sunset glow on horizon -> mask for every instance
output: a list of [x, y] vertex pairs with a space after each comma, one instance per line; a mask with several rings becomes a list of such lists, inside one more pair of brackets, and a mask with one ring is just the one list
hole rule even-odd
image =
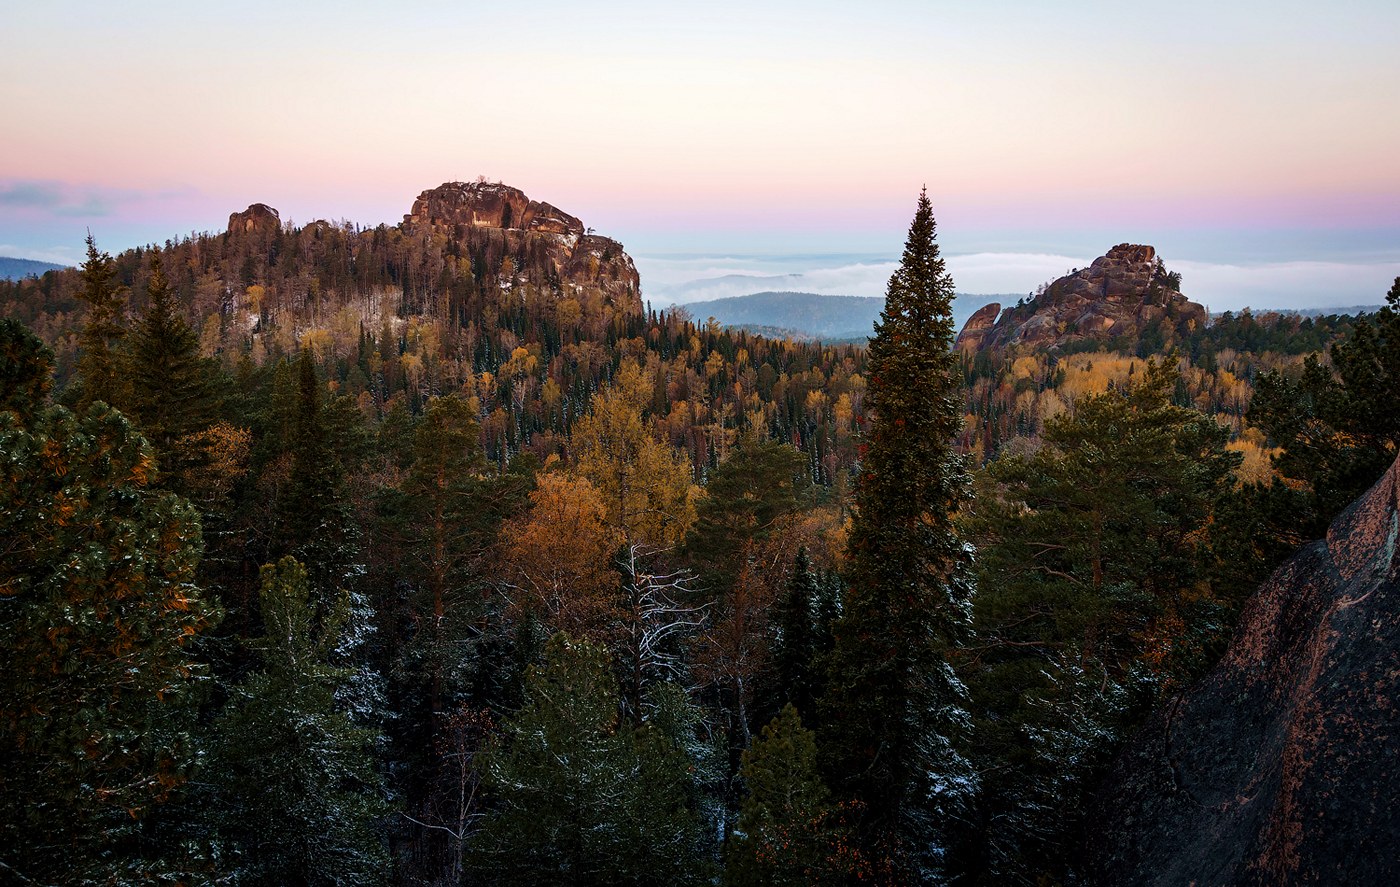
[[[121, 5], [57, 2], [0, 12], [0, 102], [12, 127], [0, 152], [0, 254], [73, 261], [89, 228], [109, 250], [222, 227], [229, 212], [264, 201], [296, 221], [346, 218], [365, 225], [398, 221], [420, 190], [484, 174], [558, 205], [637, 251], [895, 251], [919, 186], [927, 183], [946, 243], [974, 252], [1014, 237], [1026, 249], [1090, 248], [1104, 237], [1169, 238], [1189, 231], [1232, 231], [1257, 241], [1277, 229], [1366, 231], [1369, 246], [1400, 231], [1400, 7], [1379, 1], [1318, 5], [1185, 3], [1151, 14], [1088, 1], [1050, 10], [1030, 3], [951, 4], [715, 3], [678, 12], [643, 3], [537, 3], [512, 9], [427, 1], [403, 9], [364, 5], [245, 3], [235, 11], [156, 2]], [[1277, 259], [1320, 257], [1279, 245]]]

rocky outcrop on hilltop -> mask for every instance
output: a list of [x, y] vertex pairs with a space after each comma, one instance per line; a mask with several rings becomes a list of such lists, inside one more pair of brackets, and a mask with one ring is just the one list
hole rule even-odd
[[1091, 821], [1101, 823], [1091, 841], [1091, 872], [1100, 884], [1400, 884], [1400, 694], [1400, 467], [1399, 463], [1333, 523], [1324, 539], [1307, 546], [1274, 573], [1250, 601], [1229, 650], [1211, 676], [1156, 714], [1115, 765]]
[[253, 203], [245, 211], [230, 213], [227, 232], [231, 235], [269, 235], [281, 228], [280, 215], [277, 210], [263, 203]]
[[1022, 346], [1050, 351], [1083, 341], [1130, 343], [1161, 338], [1160, 346], [1205, 324], [1206, 309], [1179, 293], [1179, 276], [1167, 272], [1152, 246], [1119, 244], [1084, 269], [1076, 270], [1046, 286], [1035, 298], [998, 314], [989, 305], [972, 317], [958, 337], [957, 347], [964, 352]]
[[[641, 314], [640, 278], [633, 262], [618, 241], [591, 233], [578, 218], [548, 203], [531, 200], [520, 190], [503, 184], [486, 182], [448, 183], [421, 193], [397, 230], [417, 241], [439, 266], [445, 256], [466, 258], [481, 290], [520, 288], [565, 297], [576, 297], [585, 302], [584, 313]], [[377, 249], [381, 229], [356, 229], [319, 220], [285, 232], [277, 209], [257, 202], [241, 212], [231, 213], [225, 239], [239, 249], [268, 256], [269, 265], [276, 235], [284, 232], [308, 259], [321, 253], [352, 252]]]
[[530, 199], [517, 188], [491, 182], [453, 182], [422, 192], [400, 226], [411, 235], [441, 235], [458, 244], [474, 264], [500, 276], [507, 286], [519, 281], [558, 285], [561, 289], [578, 292], [597, 290], [609, 302], [631, 312], [641, 312], [640, 279], [632, 260], [617, 241], [591, 233], [579, 219], [550, 204]]

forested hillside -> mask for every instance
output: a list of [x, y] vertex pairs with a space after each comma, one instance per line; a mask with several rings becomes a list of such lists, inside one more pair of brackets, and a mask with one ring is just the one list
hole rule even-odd
[[1400, 281], [1382, 312], [1358, 318], [1231, 314], [1212, 322], [1082, 338], [1052, 349], [1023, 341], [956, 350], [949, 278], [923, 197], [870, 348], [772, 339], [646, 309], [641, 281], [621, 245], [509, 186], [477, 181], [424, 191], [400, 225], [288, 224], [263, 204], [231, 216], [228, 230], [108, 256], [90, 238], [84, 267], [0, 285], [0, 453], [4, 454], [0, 608], [0, 870], [25, 882], [219, 881], [244, 884], [999, 883], [1065, 879], [1082, 871], [1081, 812], [1116, 752], [1155, 706], [1204, 673], [1221, 654], [1243, 601], [1267, 572], [1377, 478], [1396, 454]]

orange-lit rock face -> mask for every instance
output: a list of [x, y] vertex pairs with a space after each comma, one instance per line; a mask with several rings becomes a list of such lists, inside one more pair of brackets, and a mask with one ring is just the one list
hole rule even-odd
[[1102, 791], [1090, 853], [1097, 880], [1105, 884], [1400, 884], [1400, 689], [1400, 466], [1398, 462], [1371, 490], [1334, 521], [1325, 539], [1306, 546], [1275, 572], [1246, 605], [1237, 634], [1215, 671], [1180, 699], [1156, 713], [1120, 759]]
[[442, 235], [458, 243], [463, 254], [491, 270], [506, 267], [527, 282], [557, 286], [565, 296], [592, 290], [625, 313], [641, 313], [640, 279], [634, 264], [619, 242], [589, 233], [579, 219], [548, 203], [530, 200], [522, 191], [507, 185], [485, 182], [465, 183], [455, 182], [422, 192], [401, 225], [410, 234]]
[[967, 321], [956, 339], [956, 348], [965, 353], [974, 353], [981, 348], [986, 337], [994, 325], [1001, 308], [1000, 303], [989, 303], [976, 311]]
[[466, 226], [476, 228], [510, 229], [578, 237], [586, 232], [580, 220], [547, 203], [532, 201], [520, 189], [497, 183], [478, 182], [474, 183], [446, 183], [421, 194], [404, 220], [406, 227], [430, 226], [435, 227]]
[[281, 226], [280, 216], [277, 210], [265, 204], [255, 203], [243, 211], [230, 214], [228, 226], [228, 231], [231, 235], [242, 234], [272, 234]]
[[1206, 323], [1206, 310], [1171, 288], [1153, 247], [1145, 245], [1119, 244], [1086, 268], [1075, 271], [1049, 284], [1044, 292], [1028, 303], [1012, 307], [996, 316], [985, 308], [970, 318], [959, 338], [959, 348], [969, 353], [986, 348], [1001, 349], [1017, 346], [1054, 350], [1066, 344], [1088, 339], [1106, 341], [1123, 336], [1132, 341], [1152, 327], [1160, 329], [1167, 340], [1182, 335]]

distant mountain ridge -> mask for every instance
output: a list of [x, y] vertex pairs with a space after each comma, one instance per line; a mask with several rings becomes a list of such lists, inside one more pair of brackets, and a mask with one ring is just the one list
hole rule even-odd
[[0, 279], [13, 280], [19, 280], [31, 276], [42, 276], [46, 271], [62, 269], [67, 266], [48, 262], [27, 259], [8, 257], [0, 257]]
[[1256, 317], [1269, 314], [1292, 315], [1303, 317], [1340, 316], [1356, 316], [1375, 313], [1385, 306], [1380, 304], [1370, 305], [1335, 306], [1304, 308], [1248, 308], [1232, 311], [1210, 312], [1211, 323], [1226, 314], [1238, 316], [1247, 311]]
[[[766, 335], [780, 332], [829, 341], [859, 340], [869, 337], [884, 305], [884, 298], [797, 292], [764, 291], [747, 295], [683, 304], [693, 319], [701, 323], [712, 317], [723, 326], [736, 327]], [[961, 326], [973, 312], [984, 305], [1008, 298], [1004, 295], [958, 294], [953, 304], [954, 326]]]

